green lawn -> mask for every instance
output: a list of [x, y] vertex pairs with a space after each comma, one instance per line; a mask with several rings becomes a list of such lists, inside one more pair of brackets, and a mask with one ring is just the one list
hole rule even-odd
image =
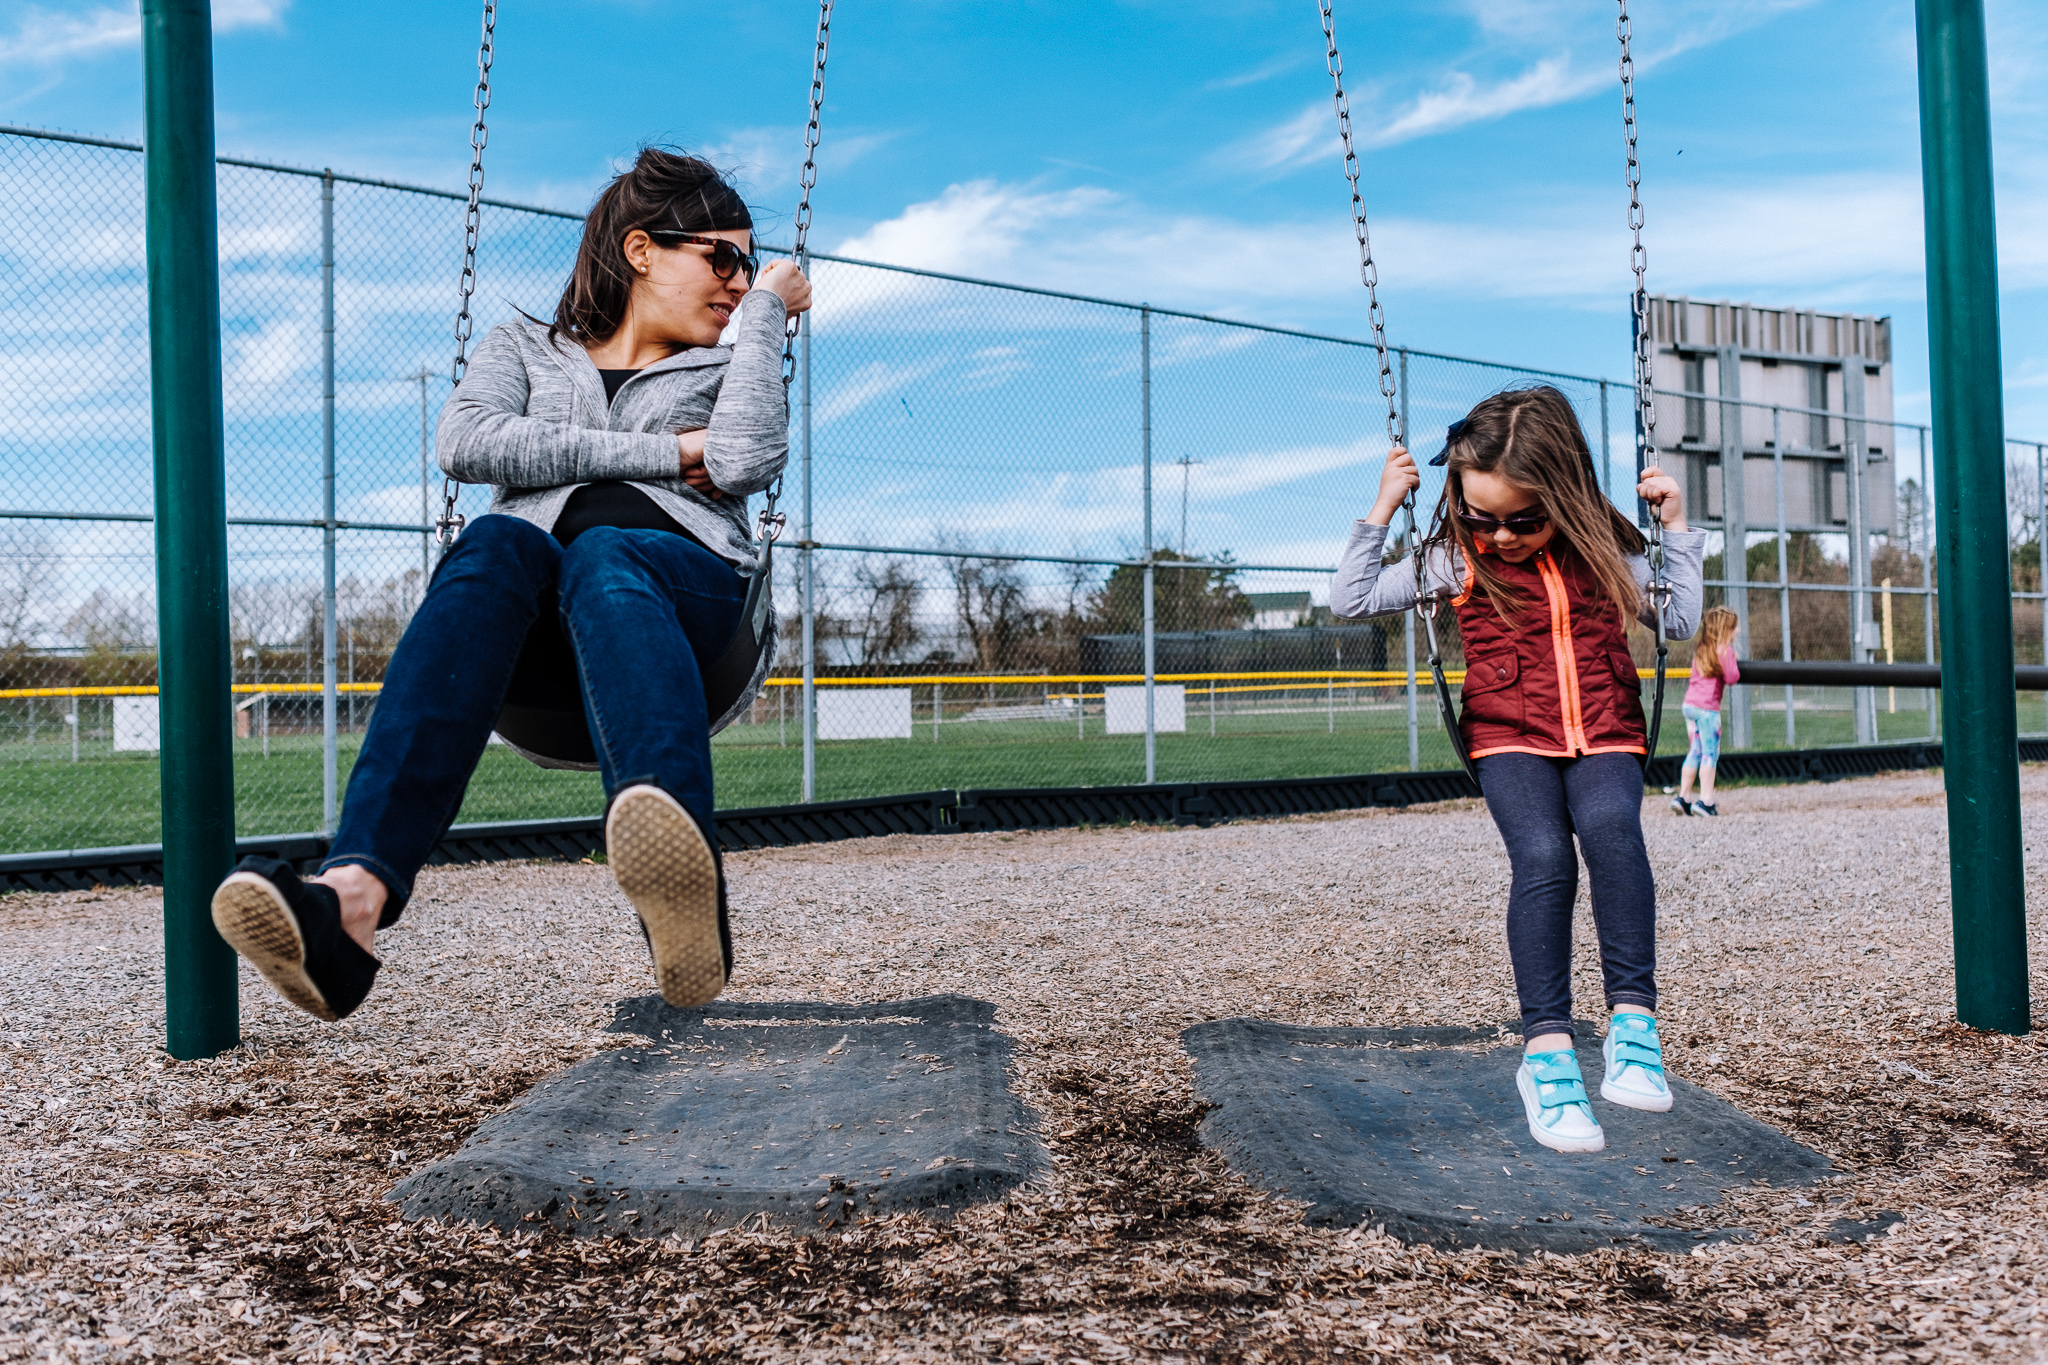
[[[1099, 716], [1090, 716], [1084, 736], [1068, 721], [948, 721], [935, 741], [927, 720], [906, 740], [821, 743], [818, 747], [818, 798], [830, 800], [936, 789], [1124, 784], [1143, 781], [1143, 736], [1104, 736]], [[1405, 770], [1409, 766], [1404, 709], [1391, 701], [1347, 709], [1216, 715], [1214, 737], [1202, 697], [1188, 696], [1188, 733], [1158, 736], [1157, 774], [1159, 781], [1244, 780]], [[69, 743], [0, 744], [0, 853], [159, 842], [158, 769], [154, 754], [112, 754], [104, 741], [87, 740], [73, 764]], [[315, 735], [272, 736], [266, 758], [259, 740], [236, 741], [237, 827], [243, 835], [315, 830], [321, 823], [319, 738]], [[484, 756], [458, 818], [462, 823], [594, 815], [603, 807], [597, 775], [540, 770], [495, 744]], [[715, 739], [713, 749], [721, 808], [790, 804], [800, 799], [801, 755], [794, 728], [736, 726]], [[1797, 717], [1800, 748], [1848, 744], [1854, 731], [1845, 693], [1819, 698], [1802, 689]], [[1901, 696], [1896, 714], [1878, 693], [1879, 737], [1889, 742], [1925, 738], [1928, 720], [1917, 692]], [[1421, 699], [1421, 766], [1448, 769], [1454, 762], [1427, 691]], [[1752, 723], [1754, 748], [1785, 748], [1782, 710], [1765, 710], [1778, 696], [1758, 690]], [[2018, 698], [2022, 732], [2048, 731], [2042, 695]], [[1674, 688], [1659, 749], [1666, 754], [1684, 751]], [[359, 736], [345, 735], [339, 748], [344, 785]], [[1808, 710], [1816, 699], [1837, 704]]]

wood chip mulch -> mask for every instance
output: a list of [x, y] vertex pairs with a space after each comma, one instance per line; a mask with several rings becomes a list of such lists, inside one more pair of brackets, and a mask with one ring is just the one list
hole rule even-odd
[[[1568, 1258], [1410, 1248], [1370, 1229], [1311, 1229], [1295, 1205], [1246, 1186], [1195, 1138], [1202, 1111], [1176, 1036], [1188, 1023], [1243, 1014], [1313, 1024], [1494, 1024], [1512, 1016], [1514, 995], [1500, 927], [1508, 865], [1488, 816], [1476, 802], [1188, 830], [1140, 828], [871, 840], [730, 858], [741, 958], [736, 999], [871, 1002], [953, 990], [992, 1000], [1016, 1046], [1016, 1081], [1055, 1159], [1048, 1179], [944, 1224], [905, 1214], [817, 1238], [751, 1225], [684, 1242], [581, 1239], [402, 1221], [382, 1196], [401, 1175], [439, 1159], [539, 1078], [626, 1039], [601, 1032], [617, 999], [651, 989], [632, 914], [602, 866], [499, 865], [430, 871], [403, 925], [379, 938], [385, 973], [364, 1010], [334, 1027], [301, 1017], [243, 972], [243, 1047], [211, 1062], [171, 1062], [162, 1050], [161, 897], [147, 890], [8, 897], [0, 905], [0, 1360], [113, 1361], [1121, 1361], [2048, 1360], [2048, 1035], [1980, 1035], [1954, 1023], [1943, 797], [1937, 776], [1727, 791], [1721, 820], [1679, 820], [1644, 804], [1660, 889], [1662, 1012], [1672, 1067], [1834, 1158], [1846, 1174], [1814, 1190], [1741, 1189], [1726, 1214], [1762, 1235], [1674, 1255], [1620, 1249]], [[2023, 776], [2034, 904], [2047, 905], [2048, 772]], [[1905, 1221], [1866, 1245], [1823, 1242], [1829, 1224], [1892, 1211]], [[1582, 903], [1577, 989], [1582, 1014], [1600, 1002], [1589, 914]], [[2033, 928], [2034, 997], [2048, 999], [2048, 932]]]

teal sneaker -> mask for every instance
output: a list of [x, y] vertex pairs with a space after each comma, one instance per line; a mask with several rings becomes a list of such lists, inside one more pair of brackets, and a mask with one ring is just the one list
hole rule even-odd
[[1566, 1051], [1525, 1054], [1517, 1074], [1517, 1086], [1523, 1100], [1531, 1134], [1537, 1142], [1559, 1152], [1596, 1152], [1604, 1149], [1604, 1134], [1592, 1110], [1575, 1053]]
[[1652, 1112], [1670, 1111], [1674, 1101], [1666, 1080], [1656, 1021], [1650, 1016], [1632, 1012], [1617, 1012], [1612, 1016], [1603, 1046], [1604, 1074], [1601, 1090], [1603, 1099], [1627, 1107]]

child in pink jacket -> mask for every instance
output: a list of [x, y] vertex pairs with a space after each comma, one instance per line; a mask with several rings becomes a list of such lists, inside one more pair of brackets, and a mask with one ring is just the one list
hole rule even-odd
[[[1715, 606], [1704, 612], [1692, 659], [1691, 678], [1681, 706], [1689, 738], [1689, 749], [1682, 767], [1680, 785], [1670, 804], [1677, 815], [1719, 816], [1713, 799], [1720, 740], [1720, 706], [1725, 687], [1740, 680], [1739, 666], [1731, 643], [1739, 623], [1736, 614], [1726, 606]], [[1700, 800], [1690, 802], [1688, 798], [1696, 773], [1699, 780]]]

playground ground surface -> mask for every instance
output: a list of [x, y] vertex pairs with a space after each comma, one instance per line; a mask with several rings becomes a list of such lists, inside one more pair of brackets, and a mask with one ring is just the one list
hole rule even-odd
[[[726, 1230], [693, 1242], [614, 1241], [403, 1222], [381, 1196], [402, 1175], [439, 1159], [537, 1079], [626, 1039], [600, 1032], [618, 999], [650, 989], [631, 914], [602, 866], [498, 865], [430, 871], [404, 925], [379, 939], [387, 964], [377, 994], [346, 1024], [315, 1025], [243, 974], [244, 1047], [212, 1062], [171, 1063], [161, 1049], [160, 898], [143, 889], [0, 900], [0, 1118], [0, 1359], [107, 1360], [1123, 1361], [2048, 1360], [2048, 1036], [1977, 1035], [1953, 1023], [1942, 793], [1938, 774], [1731, 791], [1722, 820], [1677, 820], [1649, 798], [1644, 811], [1661, 886], [1666, 1030], [1672, 1068], [1834, 1158], [1845, 1174], [1820, 1188], [1737, 1191], [1730, 1217], [1762, 1235], [1673, 1255], [1624, 1248], [1564, 1258], [1408, 1247], [1372, 1230], [1306, 1227], [1299, 1207], [1246, 1186], [1195, 1138], [1201, 1108], [1177, 1034], [1194, 1021], [1244, 1015], [1314, 1024], [1494, 1024], [1513, 1013], [1500, 921], [1508, 866], [1478, 803], [1180, 830], [1147, 827], [863, 841], [732, 856], [741, 999], [875, 1001], [953, 990], [993, 1001], [1054, 1164], [1044, 1181], [941, 1224], [906, 1214], [812, 1240], [770, 1227]], [[1815, 1229], [1892, 1210], [1905, 1221], [1866, 1245], [1823, 1244]], [[2023, 774], [2029, 845], [2048, 837], [2048, 770]], [[1583, 910], [1577, 987], [1585, 1013], [1599, 981]], [[2036, 913], [2034, 998], [2048, 1000], [2048, 938]], [[2034, 905], [2048, 904], [2048, 868], [2030, 867]]]

